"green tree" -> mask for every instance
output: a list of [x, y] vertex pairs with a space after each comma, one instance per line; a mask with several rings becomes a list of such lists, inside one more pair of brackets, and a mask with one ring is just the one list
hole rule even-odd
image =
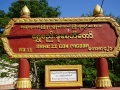
[[[4, 11], [5, 10], [0, 10], [0, 29], [4, 29], [4, 28], [10, 19]], [[1, 38], [0, 41], [0, 55], [5, 54], [2, 43]], [[2, 33], [0, 30], [0, 38], [2, 34]]]
[[115, 18], [119, 25], [120, 25], [120, 15], [116, 17]]
[[0, 17], [6, 17], [6, 13], [2, 10], [0, 10]]
[[56, 17], [60, 15], [61, 14], [59, 5], [58, 7], [54, 7], [48, 6], [48, 4], [47, 0], [18, 0], [20, 1], [13, 2], [9, 8], [8, 16], [12, 18], [17, 18], [15, 17], [19, 18], [20, 16], [20, 12], [22, 8], [26, 5], [29, 9], [31, 13], [31, 17], [36, 17], [34, 18], [41, 17]]
[[[44, 83], [45, 79], [45, 65], [82, 65], [83, 81], [84, 85], [83, 83], [84, 87], [91, 87], [95, 86], [96, 70], [95, 60], [93, 59], [84, 59], [86, 58], [82, 59], [82, 58], [80, 59], [59, 59], [55, 60], [57, 59], [47, 60], [43, 60], [43, 61], [38, 59], [34, 60], [31, 60], [31, 63], [36, 63], [36, 66], [34, 68], [36, 67], [37, 69], [37, 75], [35, 75], [36, 70], [35, 72], [35, 70], [31, 68], [32, 74], [33, 75], [35, 76], [32, 78], [32, 81], [36, 80], [34, 79], [39, 79], [38, 82], [40, 87], [44, 87], [45, 81]], [[33, 89], [36, 85], [36, 83], [32, 83], [33, 85]], [[34, 65], [35, 64], [31, 64], [31, 67], [33, 67]]]
[[7, 13], [6, 13], [2, 10], [0, 10], [0, 28], [4, 28], [10, 19], [7, 15]]

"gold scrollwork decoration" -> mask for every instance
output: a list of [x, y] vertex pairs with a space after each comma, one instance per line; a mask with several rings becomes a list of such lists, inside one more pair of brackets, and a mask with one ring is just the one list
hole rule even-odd
[[[116, 52], [114, 53], [100, 53], [102, 54], [98, 53], [99, 54], [94, 53], [90, 54], [91, 53], [78, 53], [80, 54], [76, 53], [77, 54], [74, 53], [70, 54], [72, 53], [65, 54], [67, 53], [59, 54], [55, 54], [57, 53], [51, 54], [44, 54], [40, 55], [42, 54], [36, 54], [38, 53], [34, 54], [28, 54], [30, 55], [26, 54], [15, 54], [11, 55], [11, 58], [24, 58], [22, 57], [27, 58], [44, 58], [42, 59], [47, 58], [90, 58], [95, 57], [93, 58], [107, 57], [114, 57], [116, 53]], [[117, 53], [118, 53], [119, 52], [117, 52]]]

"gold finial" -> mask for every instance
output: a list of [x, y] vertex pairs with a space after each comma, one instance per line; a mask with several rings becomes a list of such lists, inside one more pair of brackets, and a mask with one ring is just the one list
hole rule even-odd
[[94, 7], [93, 16], [99, 17], [97, 16], [104, 16], [102, 8], [97, 4], [95, 8]]
[[24, 18], [25, 17], [30, 17], [30, 12], [27, 6], [25, 5], [22, 9], [20, 13], [22, 15], [20, 17]]

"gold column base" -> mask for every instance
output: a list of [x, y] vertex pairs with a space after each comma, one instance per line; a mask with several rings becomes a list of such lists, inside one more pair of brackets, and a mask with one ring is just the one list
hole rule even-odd
[[111, 80], [110, 81], [109, 77], [97, 77], [96, 82], [96, 88], [108, 88], [112, 87]]
[[30, 78], [18, 78], [17, 82], [16, 83], [15, 88], [19, 88], [17, 89], [22, 88], [31, 88], [32, 87], [31, 83]]

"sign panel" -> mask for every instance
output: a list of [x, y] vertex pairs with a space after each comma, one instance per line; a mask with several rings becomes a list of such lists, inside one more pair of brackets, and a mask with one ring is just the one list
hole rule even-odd
[[82, 80], [82, 65], [45, 65], [45, 87], [49, 88], [53, 88], [58, 87], [56, 88], [61, 87], [81, 87], [83, 85]]
[[8, 55], [12, 58], [88, 58], [111, 57], [115, 57], [118, 55], [119, 51], [119, 35], [120, 28], [113, 18], [107, 17], [84, 17], [82, 18], [15, 18], [11, 19], [7, 26], [6, 26], [2, 39], [4, 46], [5, 49]]

